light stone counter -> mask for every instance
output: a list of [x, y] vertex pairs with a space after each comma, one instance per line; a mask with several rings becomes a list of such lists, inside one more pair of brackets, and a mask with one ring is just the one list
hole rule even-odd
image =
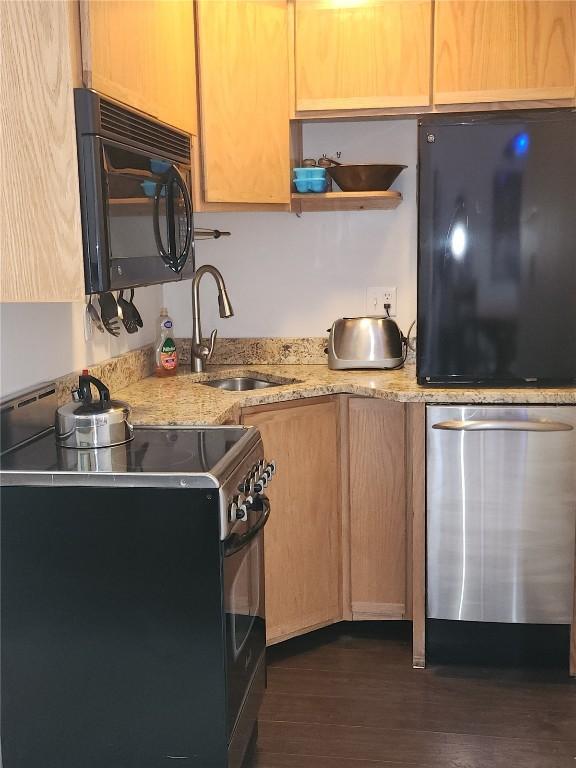
[[[503, 404], [576, 404], [576, 387], [556, 388], [443, 388], [421, 387], [416, 382], [414, 365], [408, 365], [399, 371], [331, 371], [324, 365], [295, 364], [267, 365], [223, 366], [210, 366], [204, 374], [179, 373], [176, 377], [161, 378], [149, 377], [113, 392], [113, 396], [126, 401], [133, 406], [134, 424], [200, 425], [205, 424], [219, 424], [229, 420], [238, 420], [241, 408], [326, 395], [347, 394], [405, 402]], [[224, 391], [200, 384], [204, 380], [242, 374], [251, 375], [257, 374], [262, 379], [279, 378], [285, 383], [269, 388], [236, 393]]]

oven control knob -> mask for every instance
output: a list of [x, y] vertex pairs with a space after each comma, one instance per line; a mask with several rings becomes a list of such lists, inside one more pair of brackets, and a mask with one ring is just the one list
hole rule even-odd
[[252, 494], [254, 489], [253, 488], [255, 481], [253, 477], [248, 477], [238, 485], [238, 489], [240, 493], [245, 494]]
[[236, 520], [241, 520], [244, 512], [240, 513], [240, 518], [238, 515], [246, 499], [243, 493], [239, 493], [238, 495], [233, 498], [229, 508], [229, 517], [232, 522]]
[[246, 498], [243, 494], [239, 494], [232, 502], [230, 506], [230, 520], [233, 522], [247, 519], [247, 515], [248, 509], [246, 503]]
[[229, 518], [232, 523], [239, 519], [245, 519], [244, 515], [247, 511], [242, 509], [245, 502], [245, 497], [242, 493], [234, 497], [229, 507]]
[[255, 474], [251, 477], [250, 482], [250, 494], [253, 495], [257, 495], [260, 491], [262, 489], [258, 490], [259, 480], [259, 474]]
[[241, 520], [245, 521], [248, 517], [248, 512], [251, 508], [253, 503], [253, 497], [249, 495], [245, 499], [243, 503], [237, 507], [236, 514], [236, 520]]
[[229, 506], [229, 521], [234, 522], [237, 518], [238, 506], [236, 502], [232, 501]]
[[272, 465], [270, 464], [269, 463], [263, 473], [267, 476], [268, 480], [271, 480], [273, 474], [274, 474]]

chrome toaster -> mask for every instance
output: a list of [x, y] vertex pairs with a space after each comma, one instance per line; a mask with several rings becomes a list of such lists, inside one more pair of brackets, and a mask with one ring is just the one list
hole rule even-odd
[[403, 365], [406, 340], [395, 321], [385, 316], [366, 316], [351, 318], [340, 318], [334, 322], [329, 332], [328, 349], [328, 365], [330, 369], [340, 370], [345, 369], [391, 369]]

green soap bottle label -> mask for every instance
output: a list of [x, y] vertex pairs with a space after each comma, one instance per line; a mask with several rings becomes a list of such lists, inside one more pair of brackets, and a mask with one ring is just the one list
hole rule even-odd
[[160, 354], [160, 363], [163, 369], [170, 370], [175, 369], [178, 361], [177, 356], [176, 346], [173, 339], [167, 337], [163, 342]]

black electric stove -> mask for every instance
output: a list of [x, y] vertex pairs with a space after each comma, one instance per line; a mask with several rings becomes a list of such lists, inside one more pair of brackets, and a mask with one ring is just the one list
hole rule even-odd
[[225, 460], [230, 462], [230, 451], [247, 437], [248, 430], [244, 428], [213, 427], [209, 428], [187, 427], [159, 427], [135, 426], [133, 441], [105, 449], [84, 449], [62, 448], [56, 445], [53, 429], [34, 440], [3, 454], [2, 469], [6, 472], [46, 472], [50, 473], [73, 472], [93, 472], [134, 473], [152, 475], [169, 474], [172, 478], [176, 474], [209, 474]]
[[198, 768], [240, 768], [256, 738], [258, 709], [264, 686], [265, 635], [262, 530], [271, 512], [265, 490], [275, 467], [265, 462], [259, 430], [240, 427], [135, 427], [133, 441], [113, 448], [84, 450], [57, 447], [48, 420], [55, 407], [55, 391], [44, 388], [2, 404], [3, 452], [0, 457], [2, 753], [4, 768], [159, 768], [176, 764]]

